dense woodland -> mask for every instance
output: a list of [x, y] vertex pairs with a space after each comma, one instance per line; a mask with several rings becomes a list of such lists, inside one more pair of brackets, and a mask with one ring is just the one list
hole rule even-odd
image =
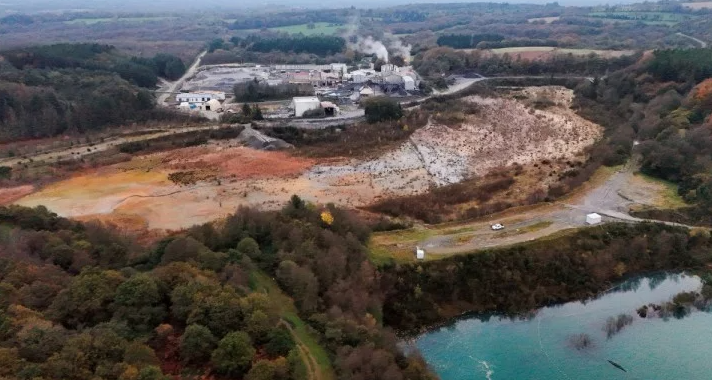
[[477, 73], [485, 75], [537, 75], [558, 74], [581, 75], [600, 75], [627, 67], [639, 59], [639, 55], [624, 56], [617, 58], [604, 58], [593, 54], [585, 56], [575, 56], [571, 54], [557, 54], [547, 59], [529, 60], [515, 58], [508, 54], [494, 55], [481, 51], [469, 51], [457, 50], [447, 47], [440, 47], [428, 50], [415, 56], [412, 64], [420, 74], [426, 77], [435, 77], [460, 73]]
[[155, 100], [149, 90], [155, 87], [159, 76], [174, 78], [183, 74], [186, 66], [176, 57], [160, 53], [152, 58], [133, 58], [120, 55], [113, 46], [94, 44], [61, 44], [41, 47], [7, 51], [0, 53], [4, 60], [0, 62], [0, 141], [54, 136], [61, 133], [90, 131], [112, 126], [155, 119], [177, 120], [178, 116], [166, 111], [155, 109]]
[[322, 63], [344, 62], [349, 63], [364, 56], [351, 51], [347, 52], [345, 39], [341, 37], [324, 35], [306, 36], [300, 34], [292, 35], [285, 33], [279, 33], [264, 31], [257, 34], [250, 34], [244, 37], [234, 36], [227, 41], [219, 38], [211, 41], [208, 47], [208, 53], [201, 61], [206, 64], [214, 64], [238, 62], [277, 63]]
[[406, 359], [396, 346], [396, 337], [381, 325], [383, 296], [377, 271], [368, 260], [365, 245], [370, 229], [347, 212], [331, 207], [309, 206], [296, 196], [280, 213], [240, 209], [219, 227], [208, 224], [164, 239], [149, 249], [137, 245], [134, 240], [95, 223], [82, 224], [58, 217], [42, 208], [0, 207], [0, 376], [24, 379], [164, 379], [166, 375], [217, 375], [254, 380], [306, 378], [305, 368], [295, 348], [295, 341], [285, 325], [281, 298], [261, 292], [268, 274], [293, 298], [300, 317], [307, 322], [329, 355], [338, 379], [433, 379], [418, 355]]

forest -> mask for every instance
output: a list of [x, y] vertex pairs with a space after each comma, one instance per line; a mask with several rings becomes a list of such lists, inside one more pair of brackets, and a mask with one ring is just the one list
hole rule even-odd
[[629, 66], [639, 59], [639, 55], [622, 56], [617, 58], [604, 58], [593, 54], [584, 56], [575, 56], [571, 54], [556, 54], [547, 59], [529, 60], [515, 58], [508, 54], [496, 55], [489, 55], [481, 51], [469, 51], [457, 50], [447, 47], [437, 47], [417, 54], [412, 63], [414, 68], [422, 75], [426, 77], [434, 77], [453, 74], [476, 73], [487, 75], [535, 75], [560, 74], [583, 75], [601, 75], [609, 71], [616, 71]]
[[205, 64], [219, 64], [239, 62], [264, 63], [310, 63], [325, 64], [337, 62], [351, 63], [357, 56], [356, 52], [346, 50], [346, 42], [343, 37], [320, 35], [306, 36], [302, 34], [291, 34], [269, 31], [262, 31], [258, 33], [251, 33], [245, 36], [234, 36], [226, 41], [221, 38], [213, 39], [208, 45], [208, 54], [201, 60]]
[[[370, 228], [348, 212], [331, 206], [315, 207], [295, 197], [279, 212], [261, 212], [243, 207], [219, 226], [208, 224], [163, 239], [147, 248], [101, 224], [72, 222], [42, 208], [0, 207], [0, 376], [23, 379], [166, 379], [168, 375], [196, 376], [211, 375], [257, 380], [306, 378], [305, 365], [299, 355], [289, 325], [304, 321], [326, 351], [338, 379], [434, 379], [418, 355], [405, 357], [396, 346], [397, 337], [381, 324], [383, 295], [377, 271], [369, 262], [365, 245]], [[298, 316], [286, 314], [280, 297], [263, 291], [270, 276], [293, 298]]]
[[32, 138], [49, 137], [68, 132], [80, 133], [125, 123], [152, 120], [177, 120], [179, 116], [168, 111], [155, 109], [155, 100], [149, 90], [156, 86], [159, 76], [171, 79], [183, 74], [185, 66], [177, 57], [165, 54], [159, 54], [152, 58], [128, 57], [118, 53], [113, 46], [94, 44], [61, 44], [0, 52], [5, 61], [0, 61], [0, 141], [9, 141]]

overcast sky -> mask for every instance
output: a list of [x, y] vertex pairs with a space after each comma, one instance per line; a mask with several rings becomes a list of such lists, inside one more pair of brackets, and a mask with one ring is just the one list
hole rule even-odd
[[[115, 12], [137, 12], [144, 11], [149, 12], [199, 10], [233, 10], [250, 8], [257, 9], [306, 7], [315, 8], [327, 7], [331, 8], [355, 6], [359, 8], [369, 8], [418, 3], [433, 3], [474, 2], [466, 0], [344, 0], [337, 2], [326, 2], [322, 0], [173, 0], [153, 0], [149, 1], [141, 0], [0, 0], [0, 12], [28, 12], [70, 10], [103, 10]], [[559, 0], [560, 5], [589, 5], [631, 3], [637, 2], [634, 0]], [[513, 3], [533, 3], [544, 4], [553, 0], [518, 0]]]

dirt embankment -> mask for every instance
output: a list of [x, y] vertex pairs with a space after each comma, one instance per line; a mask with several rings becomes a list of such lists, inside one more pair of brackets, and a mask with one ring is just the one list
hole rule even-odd
[[[464, 102], [474, 110], [452, 125], [432, 123], [414, 132], [405, 143], [371, 159], [314, 159], [295, 156], [288, 151], [270, 152], [241, 147], [237, 140], [225, 140], [201, 146], [135, 157], [131, 161], [109, 166], [60, 182], [20, 199], [17, 203], [29, 206], [44, 205], [63, 216], [80, 217], [118, 215], [123, 223], [143, 223], [150, 228], [178, 229], [217, 219], [231, 213], [239, 205], [251, 205], [266, 209], [279, 208], [295, 193], [310, 201], [322, 203], [332, 202], [347, 207], [362, 207], [384, 197], [410, 195], [426, 192], [432, 186], [456, 183], [473, 176], [480, 176], [495, 168], [514, 164], [527, 165], [546, 159], [573, 160], [581, 157], [581, 151], [601, 136], [601, 128], [580, 118], [568, 108], [572, 94], [564, 88], [552, 87], [540, 89], [526, 89], [502, 98], [469, 97]], [[550, 181], [548, 173], [542, 173], [541, 184]]]

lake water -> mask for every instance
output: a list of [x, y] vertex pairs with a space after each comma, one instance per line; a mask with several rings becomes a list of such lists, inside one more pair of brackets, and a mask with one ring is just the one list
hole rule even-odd
[[[673, 295], [685, 291], [700, 290], [701, 280], [696, 276], [662, 274], [629, 281], [588, 303], [572, 302], [560, 306], [543, 308], [530, 320], [513, 320], [492, 316], [486, 321], [473, 317], [419, 336], [414, 342], [431, 367], [444, 380], [472, 380], [476, 379], [503, 380], [599, 380], [616, 379], [667, 380], [676, 379], [693, 380], [712, 379], [712, 313], [696, 311], [681, 319], [640, 319], [634, 311], [643, 304], [668, 302]], [[634, 317], [634, 322], [608, 340], [603, 328], [607, 318], [626, 312]], [[580, 351], [571, 346], [571, 336], [583, 333], [589, 334], [593, 341], [593, 346]], [[609, 359], [625, 368], [625, 372], [611, 365]]]

